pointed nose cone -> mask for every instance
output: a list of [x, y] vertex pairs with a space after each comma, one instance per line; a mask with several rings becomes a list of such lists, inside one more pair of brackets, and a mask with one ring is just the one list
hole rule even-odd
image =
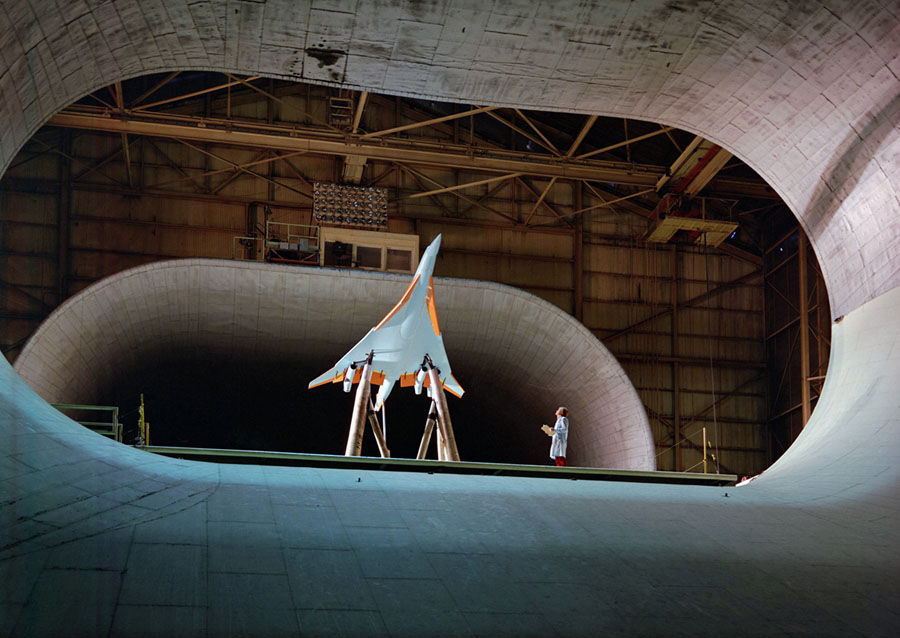
[[430, 245], [427, 250], [429, 257], [430, 266], [430, 270], [433, 271], [434, 265], [436, 261], [436, 258], [440, 248], [442, 235], [438, 234], [437, 236]]
[[439, 234], [426, 249], [423, 254], [417, 269], [417, 273], [429, 276], [433, 270], [437, 254], [439, 250], [441, 242], [441, 235]]

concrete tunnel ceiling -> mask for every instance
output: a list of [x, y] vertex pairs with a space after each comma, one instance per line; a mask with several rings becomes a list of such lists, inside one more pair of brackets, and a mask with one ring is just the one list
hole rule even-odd
[[[408, 286], [409, 276], [214, 260], [177, 260], [127, 270], [95, 284], [69, 300], [46, 320], [17, 359], [15, 369], [49, 403], [134, 404], [138, 393], [157, 389], [159, 401], [147, 403], [151, 423], [184, 422], [184, 430], [154, 429], [155, 443], [165, 445], [192, 444], [195, 429], [225, 447], [255, 447], [251, 431], [271, 431], [264, 448], [299, 452], [342, 453], [352, 401], [337, 385], [306, 391], [307, 382], [325, 370], [386, 314]], [[614, 357], [585, 327], [556, 307], [528, 293], [489, 282], [437, 278], [436, 297], [444, 340], [456, 377], [467, 391], [463, 399], [450, 401], [462, 459], [499, 462], [546, 463], [547, 440], [537, 427], [550, 420], [557, 404], [567, 405], [579, 427], [572, 432], [571, 462], [580, 466], [654, 470], [655, 456], [647, 416], [633, 387]], [[428, 400], [398, 387], [388, 403], [389, 442], [394, 456], [415, 457]], [[249, 401], [236, 407], [231, 395], [244, 393]], [[242, 429], [233, 438], [221, 437], [221, 430]], [[133, 376], [145, 387], [120, 385]], [[154, 370], [163, 382], [155, 388], [152, 380]]]

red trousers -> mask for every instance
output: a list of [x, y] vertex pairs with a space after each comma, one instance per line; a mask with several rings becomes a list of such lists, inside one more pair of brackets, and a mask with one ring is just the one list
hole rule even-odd
[[567, 466], [567, 464], [566, 457], [562, 456], [557, 456], [559, 457], [555, 457], [556, 466]]

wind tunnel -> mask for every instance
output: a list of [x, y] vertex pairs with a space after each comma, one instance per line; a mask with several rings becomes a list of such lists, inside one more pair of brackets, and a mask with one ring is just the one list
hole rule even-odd
[[[194, 259], [155, 263], [119, 273], [82, 291], [55, 311], [32, 337], [16, 361], [15, 369], [47, 402], [119, 405], [126, 427], [135, 422], [139, 395], [144, 394], [152, 444], [342, 454], [354, 399], [338, 383], [307, 391], [307, 382], [327, 369], [391, 309], [408, 285], [409, 276], [344, 270], [301, 268], [260, 263]], [[655, 468], [654, 448], [646, 414], [634, 389], [616, 360], [586, 328], [556, 307], [519, 289], [481, 281], [435, 278], [436, 304], [446, 347], [455, 375], [467, 392], [462, 399], [448, 398], [462, 460], [538, 464], [548, 463], [549, 440], [540, 430], [541, 423], [551, 423], [558, 405], [570, 408], [569, 460], [572, 465], [646, 470]], [[428, 409], [428, 399], [398, 386], [387, 403], [387, 441], [393, 457], [415, 457]], [[370, 433], [362, 454], [378, 456]]]

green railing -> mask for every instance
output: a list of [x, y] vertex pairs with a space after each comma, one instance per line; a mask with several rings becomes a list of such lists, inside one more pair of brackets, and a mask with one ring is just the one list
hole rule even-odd
[[73, 404], [50, 404], [55, 408], [61, 411], [65, 410], [107, 413], [111, 413], [111, 421], [87, 421], [77, 420], [78, 423], [102, 435], [113, 439], [118, 442], [122, 442], [122, 425], [119, 421], [119, 408], [114, 406], [104, 406]]

